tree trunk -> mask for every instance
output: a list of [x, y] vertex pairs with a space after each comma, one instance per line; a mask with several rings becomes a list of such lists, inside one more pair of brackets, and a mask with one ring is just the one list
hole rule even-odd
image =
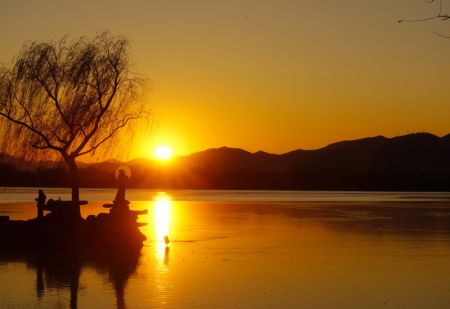
[[68, 158], [67, 157], [66, 162], [69, 168], [71, 179], [72, 197], [72, 201], [74, 208], [74, 214], [77, 218], [81, 218], [80, 206], [79, 201], [80, 203], [79, 192], [79, 174], [77, 165], [74, 158]]

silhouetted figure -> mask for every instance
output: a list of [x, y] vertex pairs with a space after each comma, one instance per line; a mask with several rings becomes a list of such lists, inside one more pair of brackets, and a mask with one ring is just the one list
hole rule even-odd
[[123, 169], [119, 170], [117, 181], [117, 188], [118, 188], [114, 202], [116, 203], [125, 201], [125, 193], [128, 180], [128, 177]]
[[37, 201], [37, 210], [38, 208], [37, 217], [38, 219], [43, 218], [44, 209], [46, 200], [46, 196], [43, 191], [44, 190], [39, 190], [38, 193], [38, 197], [34, 200]]

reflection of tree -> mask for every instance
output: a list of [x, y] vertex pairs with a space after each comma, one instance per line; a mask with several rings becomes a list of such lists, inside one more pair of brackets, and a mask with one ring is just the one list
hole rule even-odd
[[2, 252], [0, 259], [6, 261], [26, 260], [29, 266], [36, 269], [36, 294], [38, 299], [42, 298], [46, 289], [54, 289], [61, 290], [70, 287], [70, 309], [78, 308], [78, 295], [80, 275], [85, 264], [89, 264], [99, 271], [107, 273], [109, 280], [115, 291], [117, 308], [121, 309], [126, 308], [125, 303], [125, 287], [130, 276], [135, 272], [140, 255], [140, 248], [123, 248], [120, 250], [105, 250], [101, 252], [82, 252], [75, 250], [60, 250], [51, 252], [46, 251], [20, 252], [15, 251], [9, 252]]
[[63, 250], [60, 254], [50, 253], [47, 251], [36, 251], [23, 253], [23, 256], [19, 256], [27, 259], [28, 265], [36, 269], [36, 291], [38, 298], [41, 298], [44, 294], [45, 289], [62, 289], [70, 286], [70, 308], [78, 308], [78, 297], [79, 279], [82, 267], [82, 259], [79, 253], [74, 251], [67, 251]]

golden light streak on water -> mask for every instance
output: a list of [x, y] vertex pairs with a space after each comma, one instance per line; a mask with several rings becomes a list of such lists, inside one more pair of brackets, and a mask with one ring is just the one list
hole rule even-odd
[[168, 253], [168, 249], [164, 240], [164, 236], [169, 236], [171, 216], [171, 203], [170, 196], [163, 192], [159, 192], [156, 196], [154, 200], [154, 216], [155, 236], [157, 244], [156, 245], [157, 256], [158, 260], [163, 261], [167, 260]]

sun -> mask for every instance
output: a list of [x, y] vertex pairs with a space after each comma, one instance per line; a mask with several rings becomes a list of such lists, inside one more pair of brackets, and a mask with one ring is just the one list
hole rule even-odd
[[160, 145], [155, 148], [155, 150], [154, 154], [156, 159], [161, 160], [169, 160], [172, 156], [172, 151], [170, 147], [164, 145]]

